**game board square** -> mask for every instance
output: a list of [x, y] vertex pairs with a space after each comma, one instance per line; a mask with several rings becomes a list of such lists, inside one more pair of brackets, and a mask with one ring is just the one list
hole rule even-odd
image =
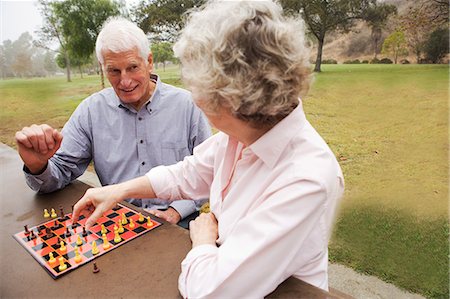
[[126, 217], [130, 217], [134, 215], [135, 213], [131, 211], [126, 213], [125, 214]]
[[120, 215], [118, 214], [114, 212], [115, 213], [112, 213], [106, 216], [109, 218], [112, 219]]
[[133, 232], [137, 233], [138, 234], [146, 230], [146, 229], [141, 226], [138, 227], [137, 226], [134, 230], [133, 228]]
[[117, 211], [121, 209], [121, 207], [117, 205], [113, 208], [112, 209], [113, 211]]
[[46, 243], [40, 243], [33, 247], [33, 250], [37, 251], [42, 249], [48, 246]]
[[108, 227], [114, 224], [114, 221], [110, 220], [106, 221], [105, 223], [103, 223], [105, 227]]
[[126, 240], [131, 238], [136, 235], [132, 232], [128, 231], [125, 232], [121, 234], [122, 239]]
[[90, 249], [89, 251], [83, 252], [82, 255], [89, 259], [90, 258], [93, 256], [92, 252]]
[[42, 257], [45, 261], [49, 261], [50, 257], [49, 258], [49, 253], [52, 252], [55, 259], [56, 258], [60, 256], [56, 251], [49, 251], [51, 252], [46, 253], [48, 254], [42, 255]]
[[67, 265], [67, 269], [66, 269], [62, 271], [59, 270], [59, 260], [56, 264], [58, 265], [55, 267], [53, 267], [53, 270], [58, 273], [64, 272], [68, 270], [70, 268], [71, 268], [70, 262], [69, 264], [66, 260], [65, 263]]

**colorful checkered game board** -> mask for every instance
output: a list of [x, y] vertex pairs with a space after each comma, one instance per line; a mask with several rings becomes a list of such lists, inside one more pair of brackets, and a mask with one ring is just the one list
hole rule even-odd
[[[140, 222], [138, 213], [123, 205], [119, 204], [116, 207], [106, 213], [102, 217], [98, 219], [96, 224], [89, 229], [86, 236], [82, 236], [84, 224], [86, 220], [84, 216], [80, 216], [79, 221], [72, 225], [71, 217], [71, 213], [67, 214], [63, 217], [59, 217], [48, 221], [42, 224], [30, 228], [29, 231], [34, 233], [34, 238], [30, 237], [30, 233], [23, 231], [12, 235], [39, 263], [51, 276], [55, 279], [122, 245], [135, 238], [136, 238], [161, 225], [162, 224], [151, 218], [151, 225], [148, 225], [146, 218]], [[116, 243], [114, 240], [114, 227], [122, 218], [124, 213], [129, 222], [123, 226], [124, 232], [120, 233], [121, 241]], [[78, 263], [74, 261], [75, 255], [74, 249], [79, 235], [83, 244], [77, 247], [82, 260]], [[103, 248], [103, 240], [101, 230], [102, 223], [105, 227], [107, 240], [110, 245], [108, 249]], [[68, 267], [64, 270], [60, 271], [59, 267], [60, 265], [59, 258], [63, 257], [64, 263]], [[92, 243], [95, 242], [99, 251], [96, 255], [92, 255]], [[60, 240], [64, 241], [66, 248], [66, 252], [60, 252]], [[57, 261], [50, 264], [50, 252]], [[129, 219], [132, 219], [135, 226], [131, 229]], [[67, 227], [69, 227], [69, 234], [66, 235]]]

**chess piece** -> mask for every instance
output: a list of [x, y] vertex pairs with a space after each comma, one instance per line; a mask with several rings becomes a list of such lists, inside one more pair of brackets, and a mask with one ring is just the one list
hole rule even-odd
[[65, 235], [66, 237], [70, 237], [71, 235], [71, 233], [68, 226], [66, 227], [66, 231]]
[[60, 270], [58, 271], [63, 271], [67, 269], [67, 266], [64, 262], [64, 258], [62, 257], [60, 257], [59, 260], [60, 265], [58, 269]]
[[104, 225], [105, 224], [101, 224], [101, 233], [102, 235], [107, 233], [107, 231]]
[[80, 246], [84, 243], [83, 242], [81, 238], [79, 234], [77, 237], [76, 245], [77, 244], [79, 246]]
[[79, 253], [78, 245], [77, 247], [76, 245], [74, 249], [75, 255], [74, 261], [77, 263], [80, 263], [82, 260], [82, 258], [80, 254]]
[[131, 217], [129, 220], [129, 228], [133, 229], [135, 226], [135, 225], [133, 221]]
[[118, 229], [115, 225], [114, 227], [114, 232], [115, 236], [114, 238], [114, 242], [117, 243], [121, 242], [122, 240], [121, 235], [120, 237]]
[[122, 225], [126, 225], [128, 223], [127, 218], [125, 215], [125, 213], [122, 213], [122, 222], [121, 220]]
[[53, 235], [50, 228], [46, 227], [45, 229], [46, 233], [46, 238], [51, 238]]
[[64, 254], [67, 252], [67, 249], [63, 240], [61, 240], [60, 243], [60, 252]]
[[50, 215], [47, 209], [44, 209], [44, 218], [49, 218], [50, 216]]
[[138, 222], [142, 224], [145, 220], [144, 219], [144, 215], [143, 217], [142, 213], [137, 214], [139, 215], [139, 217]]
[[123, 224], [122, 226], [123, 219], [121, 222], [119, 219], [118, 224], [119, 224], [118, 231], [119, 233], [123, 233], [124, 231]]
[[98, 273], [100, 270], [97, 266], [96, 262], [94, 262], [93, 265], [93, 273]]
[[49, 258], [48, 262], [51, 264], [53, 264], [57, 261], [56, 260], [54, 257], [53, 252], [50, 252], [49, 254]]
[[32, 239], [32, 240], [37, 238], [37, 237], [32, 229], [30, 232], [30, 239]]
[[24, 225], [24, 233], [27, 237], [30, 233], [30, 232], [27, 225]]
[[153, 225], [153, 224], [151, 220], [150, 216], [147, 216], [147, 225], [146, 223], [147, 227], [152, 227]]
[[83, 227], [82, 236], [85, 237], [88, 235], [88, 234], [84, 226]]
[[99, 250], [95, 241], [92, 241], [92, 254], [95, 255], [99, 253]]
[[53, 229], [55, 230], [59, 228], [59, 226], [57, 222], [57, 220], [54, 221]]
[[110, 245], [107, 239], [106, 234], [102, 234], [103, 244], [103, 249], [105, 249], [105, 250], [111, 247], [110, 246]]
[[56, 212], [54, 208], [52, 208], [51, 211], [51, 218], [57, 218], [57, 216]]
[[60, 216], [63, 220], [65, 217], [64, 211], [62, 206], [59, 207], [60, 211]]

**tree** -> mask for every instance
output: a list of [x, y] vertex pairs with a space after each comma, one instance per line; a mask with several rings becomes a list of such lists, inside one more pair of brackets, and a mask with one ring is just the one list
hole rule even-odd
[[183, 26], [183, 15], [191, 8], [200, 6], [206, 1], [204, 0], [143, 0], [131, 11], [137, 24], [143, 31], [152, 35], [155, 42], [166, 41], [173, 42], [177, 34]]
[[409, 48], [410, 48], [416, 57], [417, 63], [420, 62], [426, 41], [431, 33], [435, 30], [447, 24], [448, 24], [448, 1], [426, 0], [421, 1], [414, 1], [408, 9], [406, 13], [399, 18], [399, 23], [401, 30], [405, 33]]
[[383, 54], [392, 55], [395, 64], [397, 64], [398, 58], [398, 57], [403, 56], [408, 54], [407, 44], [405, 36], [403, 32], [401, 31], [395, 31], [390, 35], [386, 38], [383, 44], [382, 52]]
[[43, 18], [43, 25], [39, 31], [37, 31], [38, 36], [39, 40], [35, 42], [36, 45], [50, 50], [49, 44], [56, 40], [58, 41], [60, 47], [58, 52], [62, 54], [65, 60], [67, 80], [69, 82], [71, 82], [70, 68], [70, 62], [68, 52], [68, 39], [71, 37], [63, 34], [62, 23], [62, 18], [56, 14], [55, 2], [51, 2], [51, 0], [38, 0], [40, 12]]
[[432, 32], [425, 44], [424, 48], [426, 55], [426, 59], [434, 63], [441, 63], [445, 55], [449, 53], [449, 31], [448, 27], [446, 28], [441, 28], [436, 30]]
[[386, 25], [388, 19], [391, 15], [395, 15], [397, 13], [397, 9], [394, 5], [390, 5], [383, 3], [375, 7], [368, 7], [363, 13], [363, 18], [371, 30], [371, 37], [373, 45], [374, 58], [377, 58], [377, 55], [381, 49], [382, 32]]
[[352, 26], [355, 20], [364, 18], [364, 12], [370, 8], [377, 9], [376, 0], [336, 0], [332, 1], [328, 0], [280, 0], [282, 6], [288, 14], [301, 14], [311, 33], [317, 40], [318, 44], [317, 54], [314, 71], [321, 72], [322, 51], [326, 34], [335, 31], [348, 32]]
[[165, 72], [165, 66], [167, 61], [173, 61], [174, 59], [174, 54], [172, 48], [172, 44], [168, 42], [159, 42], [161, 43], [156, 43], [152, 45], [151, 50], [153, 55], [153, 59], [155, 63], [155, 65], [158, 63], [163, 63], [163, 68]]
[[[120, 3], [108, 0], [65, 0], [63, 1], [54, 2], [55, 13], [61, 20], [61, 27], [63, 35], [67, 37], [67, 47], [71, 58], [77, 60], [77, 65], [79, 68], [89, 60], [95, 49], [95, 42], [103, 24], [109, 17], [119, 15], [122, 7]], [[104, 86], [103, 72], [102, 74], [102, 88]], [[80, 68], [80, 75], [82, 73]]]
[[32, 74], [32, 36], [28, 32], [22, 33], [18, 39], [11, 44], [14, 55], [13, 62], [11, 67], [15, 75], [21, 77], [30, 77]]

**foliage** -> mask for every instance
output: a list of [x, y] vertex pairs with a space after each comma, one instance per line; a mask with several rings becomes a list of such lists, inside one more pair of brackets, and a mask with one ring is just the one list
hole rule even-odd
[[426, 55], [426, 59], [434, 63], [441, 63], [443, 58], [449, 53], [449, 31], [448, 27], [444, 28], [438, 29], [432, 32], [425, 44], [424, 49]]
[[382, 53], [384, 54], [388, 54], [392, 55], [394, 59], [394, 63], [397, 64], [397, 61], [400, 56], [403, 56], [408, 54], [408, 50], [405, 35], [402, 31], [397, 30], [388, 36], [385, 40], [383, 44]]
[[382, 58], [379, 62], [379, 64], [392, 64], [393, 62], [391, 59], [387, 58]]
[[318, 48], [314, 71], [321, 72], [321, 64], [324, 41], [326, 34], [335, 31], [348, 32], [351, 28], [355, 20], [369, 17], [366, 12], [370, 9], [374, 11], [385, 5], [378, 5], [376, 0], [337, 0], [333, 1], [313, 0], [281, 0], [280, 2], [284, 9], [289, 14], [301, 14], [307, 25], [310, 32], [318, 40]]
[[386, 25], [388, 18], [393, 15], [397, 15], [397, 9], [394, 5], [390, 5], [385, 3], [382, 3], [375, 7], [373, 6], [367, 8], [363, 13], [363, 18], [371, 29], [371, 36], [373, 45], [374, 59], [380, 53], [381, 47], [380, 43], [382, 38], [382, 32]]
[[347, 60], [342, 63], [344, 64], [359, 64], [361, 63], [359, 59], [354, 59], [356, 60]]
[[132, 11], [135, 20], [144, 32], [151, 34], [153, 41], [158, 42], [163, 41], [174, 42], [177, 34], [183, 26], [183, 16], [190, 8], [201, 6], [206, 0], [142, 0]]
[[164, 72], [165, 70], [166, 62], [169, 61], [174, 61], [175, 59], [174, 54], [172, 48], [172, 44], [168, 42], [158, 42], [160, 43], [156, 43], [152, 44], [151, 49], [153, 55], [153, 59], [156, 65], [158, 64], [156, 63], [161, 63], [163, 64]]
[[24, 32], [16, 41], [6, 40], [0, 45], [0, 78], [17, 77], [31, 77], [36, 76], [40, 77], [54, 74], [57, 69], [56, 65], [52, 59], [54, 54], [50, 51], [38, 48], [33, 44], [32, 36], [27, 32]]
[[322, 64], [337, 64], [337, 61], [334, 59], [324, 59], [323, 61], [322, 59]]

